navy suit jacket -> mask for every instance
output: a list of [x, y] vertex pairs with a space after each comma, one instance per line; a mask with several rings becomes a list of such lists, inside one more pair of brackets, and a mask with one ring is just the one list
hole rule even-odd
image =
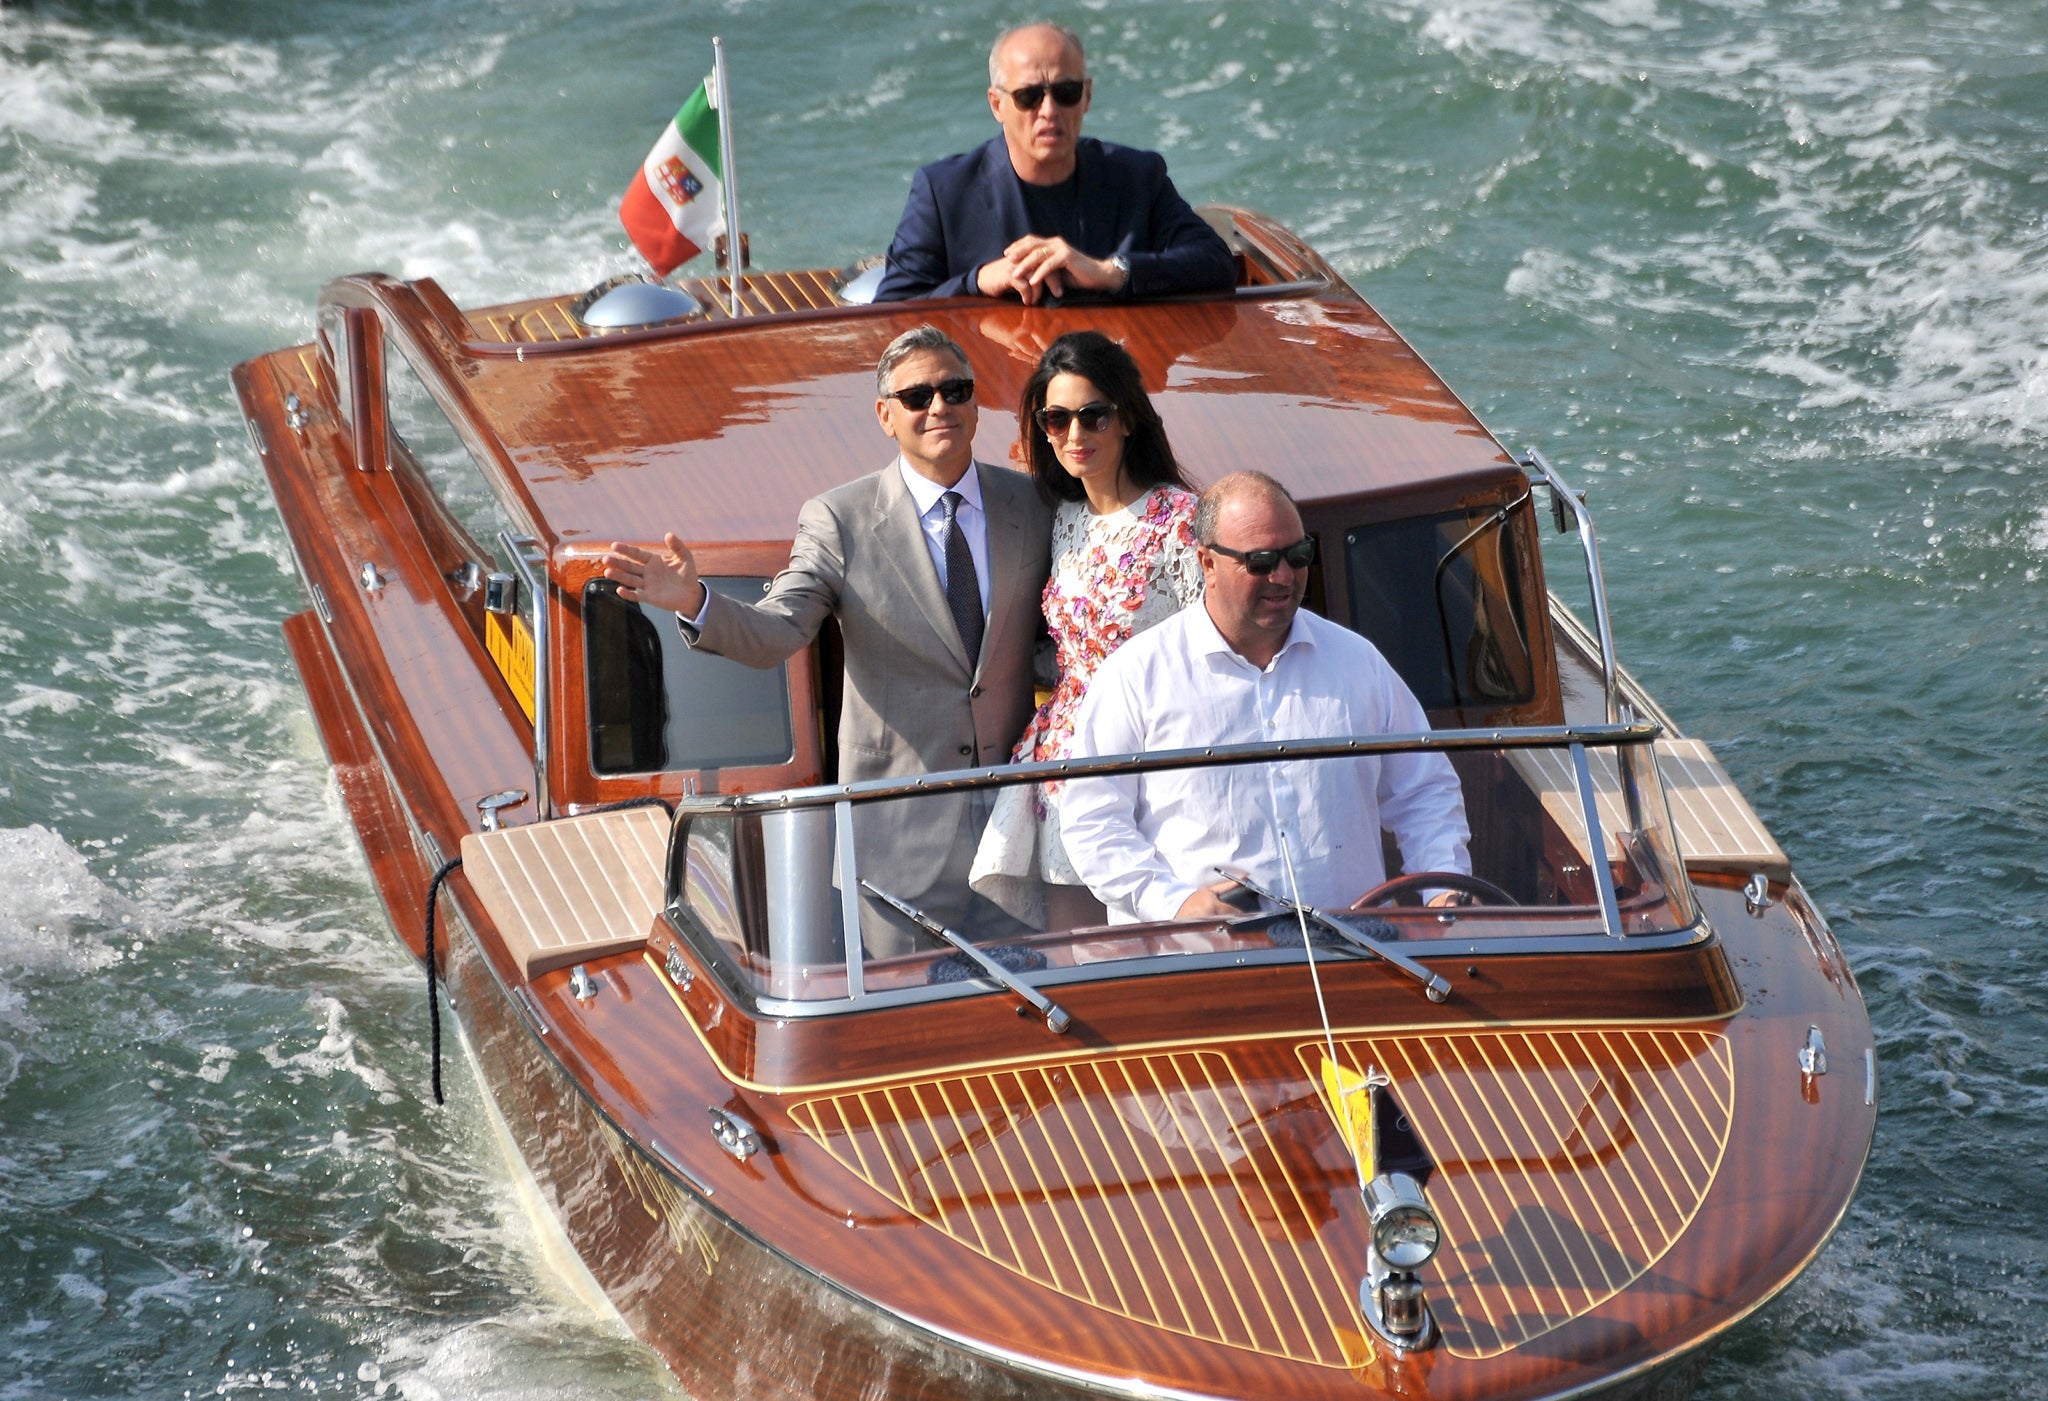
[[[1130, 277], [1122, 295], [1140, 297], [1186, 291], [1221, 290], [1235, 285], [1235, 262], [1225, 243], [1176, 191], [1159, 154], [1081, 137], [1077, 149], [1077, 200], [1082, 228], [1076, 247], [1093, 258], [1122, 254], [1130, 261]], [[1031, 232], [1021, 190], [1001, 135], [978, 148], [919, 168], [891, 247], [876, 300], [975, 295], [979, 266], [1001, 258], [1009, 244]]]

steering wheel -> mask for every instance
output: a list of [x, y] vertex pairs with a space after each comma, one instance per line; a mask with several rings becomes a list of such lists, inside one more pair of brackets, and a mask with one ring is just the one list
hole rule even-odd
[[1359, 897], [1349, 908], [1355, 912], [1395, 903], [1422, 904], [1421, 892], [1426, 889], [1446, 889], [1460, 891], [1474, 897], [1482, 904], [1516, 906], [1522, 903], [1496, 884], [1478, 876], [1446, 871], [1421, 871], [1404, 874], [1384, 881]]

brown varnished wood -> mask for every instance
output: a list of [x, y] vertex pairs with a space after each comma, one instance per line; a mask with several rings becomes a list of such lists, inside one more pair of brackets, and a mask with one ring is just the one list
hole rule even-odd
[[415, 957], [424, 957], [424, 886], [417, 881], [418, 857], [382, 763], [362, 724], [352, 722], [344, 707], [353, 710], [346, 682], [314, 612], [307, 611], [288, 618], [283, 626], [289, 652], [305, 689], [343, 801], [372, 876], [397, 932]]
[[[1633, 1019], [1698, 1020], [1729, 1016], [1741, 1003], [1719, 943], [1707, 942], [1685, 948], [1629, 954], [1428, 957], [1422, 949], [1406, 950], [1452, 981], [1453, 993], [1444, 1004], [1429, 1002], [1415, 981], [1379, 961], [1327, 960], [1319, 968], [1333, 1023], [1339, 1027], [1495, 1025], [1594, 1019], [1623, 1004]], [[753, 1018], [706, 975], [684, 996], [695, 1028], [729, 1077], [779, 1091], [1043, 1056], [1062, 1044], [1036, 1018], [1018, 1015], [1016, 998], [996, 996], [949, 1004], [939, 1016], [928, 1006], [805, 1019]], [[1139, 1046], [1187, 1040], [1186, 1008], [1202, 1007], [1201, 1035], [1238, 1039], [1299, 1034], [1314, 1015], [1308, 970], [1299, 963], [1182, 973], [1147, 972], [1140, 981], [1116, 977], [1054, 990], [1057, 1002], [1075, 1018], [1069, 1036], [1083, 1046]], [[659, 951], [678, 944], [695, 967], [702, 963], [670, 927], [652, 940]]]
[[669, 521], [691, 541], [783, 539], [803, 499], [880, 466], [892, 452], [874, 421], [873, 364], [892, 336], [928, 319], [960, 340], [974, 362], [983, 414], [976, 455], [987, 461], [1008, 461], [1016, 426], [1011, 406], [1042, 349], [1067, 330], [1096, 327], [1124, 341], [1138, 360], [1188, 469], [1204, 481], [1256, 462], [1308, 500], [1441, 479], [1519, 479], [1506, 455], [1417, 354], [1364, 302], [1341, 287], [1315, 297], [1189, 301], [1169, 321], [1123, 305], [1046, 308], [962, 303], [876, 307], [794, 322], [724, 322], [621, 343], [583, 342], [523, 359], [456, 353], [410, 287], [367, 277], [338, 289], [368, 304], [404, 337], [457, 355], [446, 393], [483, 459], [501, 462], [513, 491], [550, 545], [650, 538], [650, 522]]
[[[1850, 982], [1808, 977], [1823, 956], [1789, 911], [1757, 921], [1743, 914], [1738, 892], [1709, 887], [1710, 915], [1733, 928], [1730, 958], [1784, 1000], [1767, 1013], [1690, 1023], [1701, 1033], [1725, 1037], [1739, 1084], [1728, 1136], [1750, 1151], [1726, 1155], [1693, 1229], [1656, 1263], [1657, 1286], [1558, 1330], [1542, 1348], [1464, 1363], [1438, 1361], [1431, 1375], [1430, 1395], [1508, 1395], [1588, 1381], [1605, 1368], [1655, 1356], [1665, 1331], [1707, 1327], [1738, 1316], [1773, 1271], [1785, 1278], [1817, 1246], [1854, 1183], [1871, 1124], [1853, 1073], [1823, 1082], [1818, 1104], [1803, 1098], [1794, 1055], [1808, 1024], [1821, 1025], [1832, 1046], [1853, 1047], [1869, 1036]], [[743, 1089], [700, 1072], [704, 1062], [670, 1060], [658, 1087], [636, 1079], [638, 1106], [615, 1100], [622, 1123], [645, 1113], [646, 1131], [685, 1120], [687, 1106], [708, 1095], [764, 1128], [772, 1147], [757, 1176], [710, 1153], [691, 1163], [716, 1190], [712, 1202], [768, 1241], [800, 1242], [806, 1259], [827, 1275], [936, 1329], [968, 1329], [998, 1345], [1059, 1352], [1047, 1339], [1066, 1339], [1077, 1351], [1115, 1318], [1013, 1276], [975, 1274], [961, 1244], [859, 1188], [787, 1113], [806, 1097]], [[599, 1063], [583, 1059], [584, 1048], [604, 1045], [606, 1061], [619, 1065], [628, 1020], [663, 1016], [661, 977], [641, 960], [608, 962], [604, 977], [620, 996], [583, 1007], [567, 997], [562, 978], [541, 979], [535, 990], [551, 1023], [550, 1042], [578, 1078], [602, 1085]], [[1170, 1343], [1142, 1336], [1118, 1339], [1119, 1351], [1164, 1383], [1218, 1388], [1213, 1394], [1258, 1394], [1278, 1386], [1298, 1395], [1318, 1377], [1233, 1348], [1208, 1353], [1182, 1337]], [[1297, 1019], [1301, 1034], [1246, 1046], [1227, 1036], [1216, 1042], [1255, 1072], [1283, 1078], [1300, 1044], [1316, 1042], [1312, 1017]], [[1321, 1174], [1343, 1219], [1341, 1157], [1323, 1143]], [[1350, 1220], [1325, 1223], [1337, 1252]], [[935, 1275], [948, 1281], [942, 1298], [918, 1288]], [[1732, 1258], [1723, 1254], [1736, 1237], [1754, 1243]], [[1202, 1354], [1199, 1379], [1179, 1348]], [[819, 1223], [813, 1236], [792, 1223], [807, 1217]], [[1598, 1018], [1554, 1027], [1613, 1025]], [[885, 1246], [870, 1237], [877, 1229], [891, 1232]], [[664, 1147], [689, 1155], [688, 1139]], [[1100, 1165], [1087, 1181], [1113, 1176]], [[1756, 1153], [1764, 1142], [1785, 1152]], [[757, 1202], [758, 1220], [742, 1204]]]
[[[1387, 1064], [1434, 1156], [1456, 1240], [1431, 1282], [1450, 1319], [1446, 1346], [1411, 1365], [1375, 1353], [1341, 1327], [1365, 1244], [1352, 1167], [1309, 1073], [1322, 1045], [1301, 963], [1076, 983], [1055, 990], [1075, 1029], [1055, 1038], [996, 993], [912, 1009], [789, 1021], [749, 1016], [686, 947], [687, 989], [661, 968], [674, 932], [657, 920], [647, 955], [589, 960], [599, 995], [576, 1000], [561, 969], [527, 983], [461, 874], [443, 896], [453, 1000], [524, 1157], [592, 1272], [693, 1392], [724, 1396], [1067, 1396], [1145, 1385], [1192, 1396], [1543, 1396], [1697, 1364], [1718, 1333], [1796, 1276], [1847, 1207], [1875, 1117], [1860, 1092], [1869, 1021], [1840, 951], [1796, 885], [1751, 916], [1733, 878], [1698, 880], [1712, 938], [1690, 948], [1461, 957], [1414, 946], [1455, 988], [1441, 1007], [1379, 963], [1323, 964], [1340, 1055]], [[983, 391], [982, 457], [1006, 458], [1014, 396], [1040, 349], [1063, 330], [1096, 325], [1129, 343], [1198, 476], [1253, 462], [1291, 482], [1315, 526], [1514, 496], [1522, 474], [1430, 368], [1291, 233], [1246, 215], [1237, 226], [1246, 264], [1267, 281], [1313, 279], [1321, 290], [1141, 307], [1030, 309], [967, 301], [870, 310], [819, 306], [820, 275], [754, 277], [743, 319], [605, 341], [479, 345], [500, 322], [516, 334], [538, 303], [463, 313], [433, 284], [345, 278], [322, 294], [360, 317], [359, 395], [386, 333], [433, 367], [435, 396], [549, 556], [557, 718], [551, 761], [558, 809], [647, 794], [796, 786], [825, 773], [818, 651], [792, 661], [800, 738], [791, 764], [757, 770], [598, 779], [589, 773], [575, 601], [607, 542], [679, 529], [715, 572], [770, 574], [783, 561], [798, 501], [887, 460], [873, 417], [872, 360], [895, 332], [928, 316], [968, 345]], [[344, 425], [316, 354], [294, 347], [238, 368], [235, 380], [302, 571], [328, 604], [286, 630], [380, 896], [414, 950], [432, 858], [417, 833], [452, 855], [482, 792], [532, 785], [532, 732], [443, 577], [459, 534], [382, 455], [381, 409]], [[1671, 1232], [1615, 1238], [1640, 1257], [1585, 1289], [1589, 1259], [1512, 1223], [1517, 1211], [1562, 1213], [1597, 1236], [1662, 1173]], [[762, 1132], [764, 1151], [739, 1163], [711, 1138], [708, 1107], [741, 1113]], [[1825, 1033], [1835, 1073], [1801, 1078], [1796, 1054], [1810, 1024]], [[1189, 1127], [1251, 1145], [1241, 1157], [1201, 1156]], [[1532, 513], [1521, 507], [1513, 529], [1539, 599]], [[1525, 719], [1566, 709], [1554, 669]], [[313, 410], [302, 432], [284, 421], [291, 391]], [[1480, 1278], [1537, 1261], [1551, 1279]], [[1539, 607], [1529, 620], [1547, 657], [1553, 635]], [[386, 579], [371, 593], [355, 577], [367, 559]], [[1199, 1105], [1247, 1111], [1222, 1128]]]

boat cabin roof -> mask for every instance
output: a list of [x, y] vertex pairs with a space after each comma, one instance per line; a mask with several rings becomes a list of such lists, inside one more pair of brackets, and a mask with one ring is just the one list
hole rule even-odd
[[[562, 309], [542, 302], [459, 312], [432, 283], [353, 278], [329, 288], [347, 301], [379, 303], [381, 321], [444, 399], [452, 417], [473, 429], [472, 449], [490, 449], [532, 511], [531, 528], [552, 551], [600, 549], [613, 540], [653, 540], [671, 528], [696, 543], [787, 541], [804, 499], [884, 465], [894, 449], [873, 414], [875, 362], [895, 335], [928, 321], [961, 342], [972, 362], [981, 414], [975, 454], [983, 462], [1012, 462], [1018, 395], [1045, 347], [1068, 330], [1097, 328], [1124, 343], [1138, 362], [1183, 465], [1199, 484], [1251, 466], [1277, 477], [1304, 503], [1390, 493], [1442, 498], [1520, 474], [1509, 455], [1425, 361], [1358, 295], [1333, 276], [1163, 304], [1094, 304], [1033, 308], [975, 299], [772, 311], [606, 336], [579, 330]], [[542, 334], [559, 320], [569, 335]]]

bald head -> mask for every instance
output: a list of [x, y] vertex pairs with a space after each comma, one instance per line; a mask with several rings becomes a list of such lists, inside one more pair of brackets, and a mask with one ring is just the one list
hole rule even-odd
[[1307, 565], [1295, 566], [1280, 554], [1306, 539], [1299, 511], [1282, 485], [1262, 472], [1244, 471], [1225, 476], [1200, 497], [1196, 518], [1197, 556], [1204, 578], [1204, 606], [1220, 635], [1237, 654], [1257, 668], [1265, 668], [1287, 640], [1307, 585]]
[[1065, 47], [1077, 68], [1085, 73], [1085, 54], [1080, 36], [1071, 29], [1048, 21], [1039, 21], [1013, 27], [1002, 32], [992, 44], [988, 59], [989, 82], [992, 87], [1004, 86], [1003, 60], [1005, 48], [1014, 39], [1028, 35], [1034, 40], [1050, 40]]
[[987, 94], [992, 114], [1000, 125], [1013, 170], [1025, 183], [1042, 186], [1058, 184], [1072, 176], [1076, 167], [1078, 140], [1091, 93], [1080, 37], [1062, 26], [1039, 22], [1012, 29], [998, 38], [990, 53], [990, 85]]
[[1296, 505], [1290, 493], [1277, 480], [1262, 472], [1248, 469], [1229, 474], [1219, 480], [1201, 495], [1192, 528], [1198, 543], [1208, 545], [1216, 544], [1218, 525], [1227, 504], [1240, 500], [1265, 505], [1279, 505], [1298, 516]]

